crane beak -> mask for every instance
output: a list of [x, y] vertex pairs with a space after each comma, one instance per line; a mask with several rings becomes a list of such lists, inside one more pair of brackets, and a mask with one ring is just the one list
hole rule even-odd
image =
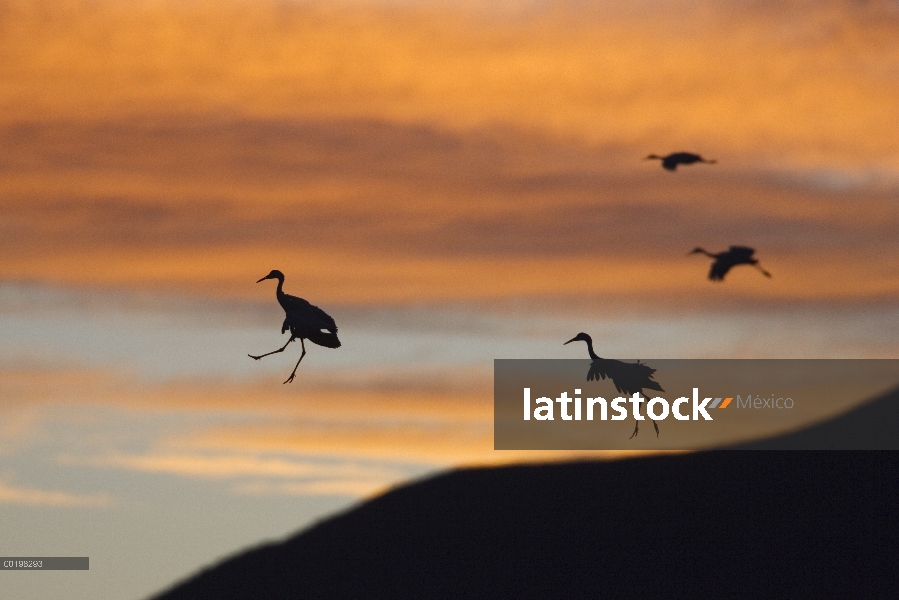
[[264, 277], [258, 280], [256, 283], [258, 283], [267, 279], [268, 279], [267, 275], [266, 277]]
[[577, 340], [577, 338], [572, 338], [574, 339], [569, 340], [562, 345], [567, 345], [567, 344]]

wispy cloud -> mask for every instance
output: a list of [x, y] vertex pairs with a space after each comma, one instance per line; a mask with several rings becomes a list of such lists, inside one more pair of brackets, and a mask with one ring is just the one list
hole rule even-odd
[[399, 473], [380, 467], [371, 467], [348, 463], [326, 464], [272, 457], [248, 455], [220, 454], [215, 455], [199, 454], [152, 453], [148, 454], [114, 454], [107, 456], [82, 458], [71, 456], [58, 457], [61, 464], [81, 464], [146, 472], [165, 473], [195, 477], [219, 479], [235, 478], [251, 476], [281, 478], [377, 478], [382, 480], [401, 477]]
[[251, 495], [279, 495], [302, 496], [346, 496], [360, 498], [366, 498], [375, 496], [383, 492], [390, 487], [390, 483], [383, 480], [365, 479], [335, 479], [303, 482], [282, 483], [254, 482], [238, 484], [233, 487], [233, 491], [238, 494]]
[[24, 432], [26, 424], [32, 424], [40, 418], [33, 413], [28, 412], [28, 408], [35, 405], [69, 401], [86, 401], [101, 390], [109, 394], [117, 387], [116, 378], [108, 370], [98, 369], [88, 369], [64, 366], [60, 368], [39, 364], [29, 361], [23, 361], [17, 364], [5, 365], [0, 370], [0, 414], [15, 414], [15, 420], [7, 423], [6, 427], [13, 427], [15, 431]]
[[45, 490], [15, 485], [0, 479], [0, 503], [36, 506], [63, 507], [107, 507], [113, 504], [113, 500], [109, 495], [103, 494], [84, 495], [61, 491]]
[[[492, 420], [492, 376], [489, 365], [433, 368], [403, 367], [389, 364], [381, 367], [306, 370], [298, 386], [280, 386], [281, 377], [238, 379], [227, 377], [192, 376], [153, 382], [134, 378], [131, 373], [116, 373], [104, 368], [56, 369], [51, 366], [9, 367], [0, 371], [0, 393], [9, 401], [0, 401], [0, 411], [20, 410], [37, 404], [58, 403], [105, 405], [152, 412], [169, 411], [191, 413], [208, 411], [282, 420], [288, 418], [354, 422], [393, 421], [412, 421], [458, 423], [482, 423]], [[257, 364], [240, 354], [241, 364]]]
[[410, 474], [409, 468], [387, 462], [366, 460], [364, 456], [351, 458], [330, 456], [325, 459], [311, 460], [295, 454], [286, 456], [243, 451], [235, 447], [223, 452], [151, 452], [143, 454], [114, 453], [101, 456], [85, 456], [63, 455], [56, 458], [60, 464], [120, 470], [159, 475], [171, 475], [199, 479], [231, 480], [231, 492], [241, 495], [277, 495], [369, 497], [407, 479]]
[[282, 453], [347, 460], [383, 461], [417, 465], [429, 468], [445, 468], [461, 465], [482, 465], [567, 460], [582, 458], [615, 459], [627, 456], [633, 453], [610, 451], [497, 451], [493, 449], [492, 420], [479, 427], [408, 423], [395, 425], [355, 424], [292, 423], [287, 425], [220, 426], [169, 442], [176, 447], [183, 447], [197, 451]]

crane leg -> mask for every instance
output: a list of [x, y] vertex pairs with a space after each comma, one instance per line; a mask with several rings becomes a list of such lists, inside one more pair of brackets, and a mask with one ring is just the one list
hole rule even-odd
[[659, 436], [659, 429], [656, 421], [651, 419], [653, 423], [654, 428], [657, 435], [658, 438]]
[[284, 351], [286, 348], [295, 338], [292, 335], [291, 337], [284, 346], [277, 350], [264, 354], [256, 356], [248, 354], [248, 356], [256, 360], [258, 360], [265, 356]]
[[633, 433], [632, 434], [629, 439], [631, 439], [635, 437], [638, 433], [639, 425], [639, 420], [638, 422], [635, 418], [635, 428]]
[[302, 353], [293, 371], [288, 379], [283, 383], [285, 384], [293, 381], [297, 369], [304, 356], [306, 355], [306, 352], [303, 338], [300, 338], [301, 342], [302, 349]]

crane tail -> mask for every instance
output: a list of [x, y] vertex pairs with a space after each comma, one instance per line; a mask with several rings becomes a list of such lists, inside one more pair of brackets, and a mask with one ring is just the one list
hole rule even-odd
[[311, 332], [304, 337], [310, 341], [318, 345], [329, 348], [338, 348], [342, 345], [336, 333], [337, 332], [328, 332], [319, 331], [315, 332]]

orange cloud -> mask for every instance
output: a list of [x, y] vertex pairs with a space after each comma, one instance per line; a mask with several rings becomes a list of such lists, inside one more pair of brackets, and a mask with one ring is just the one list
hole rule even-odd
[[0, 277], [94, 286], [113, 286], [249, 298], [265, 297], [253, 282], [273, 267], [287, 272], [289, 290], [322, 302], [353, 304], [427, 302], [492, 302], [518, 298], [566, 299], [592, 297], [623, 304], [653, 295], [668, 304], [683, 303], [707, 286], [703, 261], [684, 254], [696, 244], [721, 249], [732, 243], [753, 244], [775, 278], [762, 284], [735, 271], [721, 291], [737, 297], [799, 302], [814, 299], [849, 302], [897, 295], [896, 258], [877, 249], [891, 243], [899, 217], [890, 189], [845, 175], [849, 188], [836, 192], [827, 187], [839, 173], [762, 174], [725, 164], [670, 174], [639, 160], [638, 150], [599, 150], [542, 136], [459, 134], [444, 130], [385, 123], [340, 121], [277, 124], [269, 121], [125, 121], [100, 126], [64, 122], [25, 130], [6, 127], [11, 143], [0, 149], [0, 158], [15, 167], [14, 176], [0, 179], [5, 256]]
[[6, 58], [0, 72], [6, 91], [1, 104], [6, 119], [25, 120], [45, 115], [103, 117], [164, 112], [197, 114], [230, 111], [257, 116], [374, 117], [407, 122], [439, 122], [454, 128], [501, 122], [594, 140], [630, 140], [711, 144], [716, 148], [787, 151], [804, 161], [834, 156], [852, 160], [863, 147], [872, 161], [894, 163], [892, 110], [896, 97], [896, 14], [890, 2], [762, 3], [731, 5], [673, 3], [623, 9], [604, 4], [560, 3], [515, 14], [511, 7], [486, 8], [477, 3], [383, 5], [377, 2], [311, 3], [175, 2], [148, 0], [130, 4], [74, 2], [61, 4], [6, 0], [1, 50]]
[[[895, 13], [887, 3], [711, 5], [613, 8], [562, 3], [531, 11], [471, 4], [281, 3], [68, 2], [61, 6], [8, 0], [0, 37], [0, 136], [0, 215], [4, 222], [1, 278], [185, 292], [202, 296], [263, 297], [251, 283], [273, 267], [288, 273], [288, 290], [325, 304], [536, 301], [548, 306], [580, 302], [612, 311], [643, 303], [661, 309], [740, 304], [872, 303], [893, 301], [899, 294], [898, 259], [888, 252], [899, 217], [893, 198], [898, 187], [893, 107], [898, 99]], [[752, 244], [775, 279], [758, 282], [736, 270], [725, 285], [710, 289], [703, 262], [683, 255], [696, 244], [722, 249], [731, 243]], [[683, 147], [700, 149], [720, 162], [667, 173], [640, 157]], [[803, 19], [786, 26], [781, 9], [802, 12]]]

